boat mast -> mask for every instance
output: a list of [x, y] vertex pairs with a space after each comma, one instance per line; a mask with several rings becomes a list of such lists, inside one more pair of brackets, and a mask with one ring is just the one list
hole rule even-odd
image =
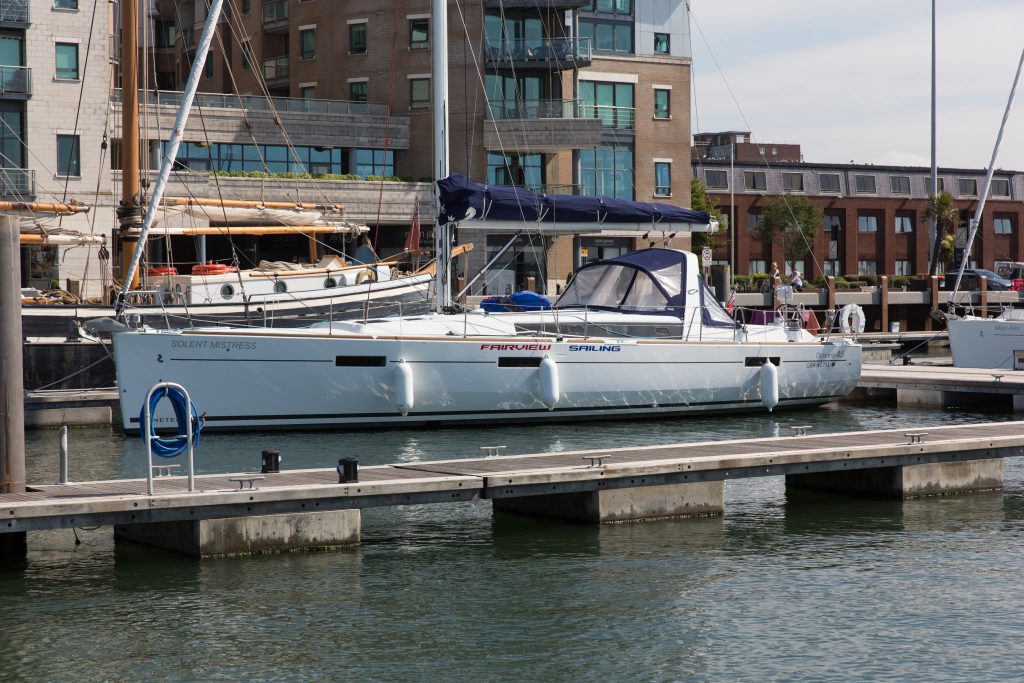
[[964, 253], [951, 296], [950, 304], [959, 289], [964, 271], [969, 261], [971, 251], [990, 189], [991, 183], [994, 173], [995, 165], [1004, 131], [1012, 106], [1015, 94], [1024, 64], [1024, 50], [1022, 50], [1021, 55], [996, 140], [980, 197], [974, 216], [971, 220], [969, 234]]
[[[137, 243], [129, 265], [125, 281], [136, 278], [139, 264], [145, 247], [146, 238], [158, 209], [184, 133], [185, 127], [213, 37], [224, 0], [212, 0], [196, 52], [196, 56], [190, 72], [162, 162], [160, 172], [154, 185], [151, 197], [146, 209]], [[124, 291], [121, 291], [115, 309], [119, 315], [124, 306]]]
[[[931, 75], [931, 161], [930, 194], [934, 201], [938, 195], [937, 156], [936, 147], [937, 125], [936, 106], [936, 0], [932, 0], [932, 32]], [[937, 218], [933, 215], [929, 220], [929, 275], [933, 272], [933, 261], [935, 253], [935, 242], [937, 238]]]
[[121, 0], [120, 22], [121, 26], [121, 61], [122, 125], [121, 159], [122, 175], [122, 197], [116, 212], [120, 225], [122, 286], [125, 291], [138, 287], [138, 274], [129, 275], [131, 255], [136, 249], [138, 240], [133, 231], [141, 226], [142, 214], [140, 191], [139, 115], [138, 96], [139, 71], [138, 66], [138, 0]]
[[435, 288], [436, 286], [435, 311], [441, 313], [451, 308], [450, 276], [451, 258], [451, 247], [450, 228], [448, 222], [440, 217], [440, 192], [436, 182], [450, 175], [448, 128], [447, 0], [432, 0], [432, 65], [434, 166], [436, 219], [434, 233], [436, 264]]

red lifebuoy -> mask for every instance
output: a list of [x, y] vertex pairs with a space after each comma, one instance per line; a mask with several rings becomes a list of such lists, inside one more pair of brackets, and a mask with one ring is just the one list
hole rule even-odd
[[228, 267], [223, 264], [218, 264], [211, 263], [207, 264], [200, 264], [192, 267], [192, 275], [219, 275], [228, 272]]
[[153, 277], [177, 275], [177, 268], [164, 266], [165, 267], [148, 267], [146, 270], [146, 277]]

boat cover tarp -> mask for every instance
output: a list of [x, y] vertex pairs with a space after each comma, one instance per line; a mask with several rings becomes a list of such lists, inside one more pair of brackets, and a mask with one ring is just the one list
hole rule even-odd
[[528, 311], [551, 310], [551, 300], [547, 296], [526, 290], [506, 296], [499, 296], [487, 297], [481, 301], [481, 308], [486, 311], [491, 312], [516, 311]]
[[684, 286], [686, 274], [686, 253], [669, 249], [645, 249], [585, 265], [576, 271], [566, 290], [556, 303], [555, 308], [584, 307], [640, 313], [655, 313], [682, 316], [684, 303]]
[[514, 222], [623, 224], [632, 223], [672, 223], [708, 225], [712, 220], [708, 213], [666, 204], [630, 201], [601, 196], [589, 196], [542, 194], [521, 188], [487, 185], [473, 182], [457, 173], [438, 181], [441, 205], [440, 223], [473, 219]]

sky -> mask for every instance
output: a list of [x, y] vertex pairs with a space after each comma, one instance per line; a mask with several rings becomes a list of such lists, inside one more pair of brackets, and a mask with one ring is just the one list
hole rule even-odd
[[[931, 0], [690, 0], [694, 90], [692, 131], [750, 130], [754, 143], [799, 143], [807, 162], [930, 166], [930, 138]], [[1024, 0], [937, 0], [937, 156], [939, 167], [980, 169], [987, 168], [1024, 44]], [[1024, 171], [1024, 81], [1019, 85], [996, 163], [997, 168]]]

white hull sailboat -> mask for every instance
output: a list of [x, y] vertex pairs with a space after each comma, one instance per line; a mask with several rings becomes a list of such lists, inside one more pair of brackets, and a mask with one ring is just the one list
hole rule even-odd
[[[460, 224], [495, 232], [558, 234], [619, 232], [671, 234], [718, 229], [710, 215], [672, 206], [592, 197], [541, 195], [515, 188], [481, 186], [449, 172], [447, 144], [446, 1], [433, 0], [433, 83], [439, 214], [435, 232], [436, 274], [434, 314], [324, 323], [301, 329], [232, 329], [144, 330], [116, 334], [114, 344], [124, 429], [138, 432], [140, 407], [152, 385], [165, 380], [184, 385], [204, 416], [206, 428], [223, 430], [390, 426], [640, 417], [814, 406], [839, 399], [854, 389], [861, 373], [861, 347], [846, 338], [814, 337], [797, 324], [741, 325], [729, 316], [704, 283], [694, 254], [670, 249], [647, 249], [582, 267], [552, 310], [493, 313], [456, 311], [449, 282], [452, 226]], [[157, 422], [175, 420], [167, 409], [156, 414]]]

